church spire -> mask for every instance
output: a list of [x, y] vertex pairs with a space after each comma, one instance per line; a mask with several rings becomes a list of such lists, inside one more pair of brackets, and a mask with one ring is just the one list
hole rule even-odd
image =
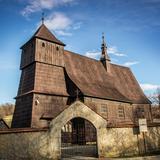
[[106, 44], [104, 38], [104, 31], [102, 34], [102, 43], [101, 47], [102, 51], [102, 56], [105, 56], [106, 54], [106, 48], [107, 50]]
[[101, 59], [105, 59], [109, 61], [110, 61], [110, 59], [107, 53], [107, 48], [104, 36], [104, 31], [102, 34], [102, 43], [101, 48], [102, 52]]
[[109, 70], [110, 72], [110, 61], [111, 61], [109, 56], [108, 55], [107, 50], [107, 46], [105, 40], [104, 33], [102, 33], [102, 42], [101, 49], [102, 53], [101, 51], [101, 56], [100, 60], [104, 66], [108, 73]]

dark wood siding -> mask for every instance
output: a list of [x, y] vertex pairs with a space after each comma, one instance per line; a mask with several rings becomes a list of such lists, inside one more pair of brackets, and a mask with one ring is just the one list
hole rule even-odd
[[17, 98], [16, 101], [16, 105], [13, 117], [12, 126], [10, 127], [15, 128], [31, 127], [32, 113], [32, 107], [33, 95], [31, 94], [27, 95], [26, 95], [22, 97]]

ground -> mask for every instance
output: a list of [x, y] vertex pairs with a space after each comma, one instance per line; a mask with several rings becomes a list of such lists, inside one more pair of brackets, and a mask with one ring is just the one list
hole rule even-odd
[[74, 157], [70, 158], [72, 157], [68, 158], [64, 158], [61, 160], [160, 160], [160, 155], [155, 155], [157, 156], [150, 156], [138, 157], [132, 158], [134, 157], [128, 158], [99, 158], [85, 157], [77, 157], [79, 156]]

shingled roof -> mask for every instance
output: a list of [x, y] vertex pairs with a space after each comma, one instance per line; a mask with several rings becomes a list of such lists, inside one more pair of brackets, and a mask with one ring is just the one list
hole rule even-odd
[[[51, 32], [50, 30], [49, 32], [49, 30], [43, 23], [38, 29], [27, 43], [31, 40], [34, 38], [38, 38], [52, 42], [57, 44], [65, 46], [65, 44], [56, 38]], [[26, 44], [26, 43], [25, 43], [21, 48]]]
[[65, 67], [67, 73], [71, 80], [74, 82], [84, 95], [94, 97], [107, 99], [121, 101], [140, 104], [149, 104], [150, 102], [144, 94], [134, 76], [129, 68], [113, 64], [111, 64], [111, 73], [107, 73], [104, 67], [100, 61], [83, 56], [69, 51], [65, 51], [64, 53]]
[[[103, 65], [100, 61], [80, 55], [69, 51], [64, 51], [64, 55], [65, 67], [66, 72], [69, 77], [73, 82], [81, 91], [84, 95], [94, 97], [107, 99], [127, 102], [131, 103], [144, 104], [149, 104], [150, 102], [144, 94], [133, 74], [131, 70], [127, 67], [119, 66], [120, 65], [111, 64], [110, 68], [111, 72], [110, 73], [106, 72], [106, 71]], [[52, 42], [58, 44], [65, 46], [65, 44], [63, 43], [54, 36], [48, 29], [44, 24], [42, 24], [35, 33], [32, 37], [27, 43], [34, 38], [38, 38]]]

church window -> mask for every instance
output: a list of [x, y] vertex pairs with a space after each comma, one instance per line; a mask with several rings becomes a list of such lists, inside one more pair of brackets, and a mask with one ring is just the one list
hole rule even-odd
[[140, 113], [144, 113], [144, 108], [138, 108], [138, 112]]
[[108, 112], [107, 105], [108, 104], [101, 104], [101, 114], [106, 117], [107, 117]]
[[58, 45], [56, 48], [57, 52], [59, 49]]
[[42, 47], [45, 47], [45, 43], [43, 41], [42, 43]]
[[144, 108], [137, 108], [137, 114], [138, 118], [144, 118], [145, 117], [145, 113]]
[[118, 117], [121, 118], [125, 118], [124, 109], [124, 107], [122, 106], [118, 106]]

